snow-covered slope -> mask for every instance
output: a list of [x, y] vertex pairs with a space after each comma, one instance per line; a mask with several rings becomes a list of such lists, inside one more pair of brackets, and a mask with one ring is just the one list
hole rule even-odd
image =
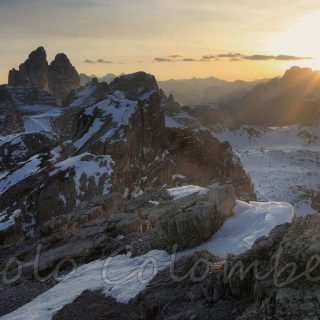
[[[0, 318], [2, 320], [50, 320], [55, 313], [65, 305], [75, 300], [83, 291], [87, 290], [102, 291], [106, 296], [110, 296], [116, 299], [120, 302], [126, 303], [144, 289], [157, 273], [168, 265], [170, 261], [170, 256], [164, 251], [154, 250], [143, 256], [139, 257], [131, 258], [126, 255], [122, 255], [109, 258], [105, 260], [97, 260], [82, 266], [77, 269], [64, 278], [59, 284], [44, 293], [29, 303], [11, 313]], [[144, 276], [144, 281], [139, 277]]]
[[[219, 231], [207, 242], [198, 247], [179, 252], [176, 257], [172, 257], [165, 251], [155, 250], [139, 257], [130, 258], [129, 254], [110, 257], [105, 260], [97, 260], [78, 268], [68, 275], [58, 284], [29, 303], [11, 313], [0, 318], [2, 320], [50, 320], [55, 313], [65, 305], [72, 302], [85, 290], [102, 291], [106, 296], [110, 296], [122, 303], [126, 303], [140, 293], [156, 275], [160, 271], [168, 267], [173, 259], [192, 254], [196, 251], [206, 249], [215, 254], [225, 255], [229, 253], [240, 253], [251, 247], [257, 238], [268, 235], [272, 228], [279, 224], [291, 221], [294, 215], [292, 206], [285, 203], [248, 203], [238, 202], [234, 210], [235, 215], [227, 220]], [[190, 194], [190, 190], [203, 191], [200, 187], [190, 186], [188, 191], [179, 188], [173, 190], [185, 195]]]
[[62, 110], [57, 108], [52, 108], [50, 111], [42, 112], [41, 111], [37, 113], [23, 117], [25, 131], [28, 132], [34, 132], [41, 131], [52, 132], [54, 131], [52, 123], [52, 122], [63, 114]]
[[249, 204], [241, 201], [238, 201], [234, 209], [234, 216], [226, 220], [220, 230], [208, 241], [197, 247], [179, 254], [183, 255], [190, 254], [196, 251], [205, 250], [205, 249], [219, 256], [224, 257], [231, 253], [234, 254], [240, 254], [251, 248], [255, 241], [260, 237], [268, 235], [272, 229], [276, 226], [284, 223], [291, 222], [294, 216], [294, 211], [292, 206], [288, 203], [272, 202], [250, 202]]
[[293, 204], [297, 215], [303, 215], [313, 212], [319, 205], [315, 199], [320, 191], [320, 126], [315, 126], [305, 127], [297, 126], [279, 127], [275, 127], [264, 129], [257, 127], [243, 127], [234, 131], [226, 131], [213, 134], [223, 141], [228, 141], [240, 158], [242, 163], [252, 180], [259, 200], [262, 201], [284, 201]]

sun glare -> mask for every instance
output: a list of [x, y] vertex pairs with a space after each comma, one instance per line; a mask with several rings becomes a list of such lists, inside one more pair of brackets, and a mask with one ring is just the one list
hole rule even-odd
[[303, 17], [295, 24], [287, 28], [287, 30], [273, 37], [267, 46], [269, 51], [275, 53], [281, 52], [294, 54], [299, 56], [312, 57], [312, 60], [291, 61], [283, 63], [285, 68], [292, 65], [307, 66], [316, 69], [320, 69], [320, 43], [317, 38], [317, 34], [320, 29], [320, 12], [317, 12]]

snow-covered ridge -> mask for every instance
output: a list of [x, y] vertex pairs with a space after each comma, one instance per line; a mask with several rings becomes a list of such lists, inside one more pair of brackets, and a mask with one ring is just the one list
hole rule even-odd
[[[113, 171], [113, 162], [111, 156], [107, 155], [95, 156], [89, 153], [85, 153], [74, 157], [69, 158], [55, 165], [53, 171], [50, 172], [49, 176], [54, 176], [61, 172], [65, 172], [73, 169], [75, 187], [77, 193], [79, 197], [84, 194], [81, 187], [81, 179], [83, 175], [87, 177], [87, 183], [86, 188], [88, 188], [89, 180], [93, 178], [97, 187], [101, 183], [103, 183], [103, 195], [108, 194], [111, 187], [111, 178]], [[104, 177], [106, 181], [102, 180]]]
[[0, 175], [0, 195], [14, 185], [28, 177], [34, 174], [39, 172], [41, 170], [41, 166], [42, 159], [40, 155], [35, 155], [16, 169], [15, 171], [10, 172], [6, 172]]
[[104, 124], [104, 123], [103, 119], [99, 118], [96, 118], [93, 122], [91, 126], [85, 134], [73, 144], [77, 151], [78, 150], [82, 148], [93, 136], [95, 134], [100, 131]]
[[129, 100], [124, 96], [123, 92], [115, 91], [114, 93], [109, 95], [106, 99], [85, 109], [83, 114], [86, 116], [94, 118], [94, 119], [90, 127], [86, 133], [74, 143], [75, 148], [78, 150], [82, 148], [95, 134], [99, 132], [108, 121], [111, 118], [113, 125], [110, 129], [105, 132], [100, 139], [103, 143], [107, 140], [111, 143], [117, 140], [116, 137], [125, 141], [123, 127], [129, 125], [129, 121], [131, 117], [137, 110], [138, 102], [136, 101]]
[[110, 95], [104, 100], [86, 109], [84, 114], [88, 116], [93, 116], [95, 111], [96, 112], [100, 111], [103, 117], [111, 116], [114, 123], [121, 125], [127, 125], [131, 116], [136, 110], [138, 104], [137, 101], [128, 100], [121, 91], [116, 91]]

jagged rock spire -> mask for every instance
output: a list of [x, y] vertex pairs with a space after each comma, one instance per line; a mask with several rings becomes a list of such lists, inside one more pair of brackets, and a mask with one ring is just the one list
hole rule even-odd
[[47, 91], [53, 94], [58, 101], [61, 102], [66, 98], [70, 91], [79, 87], [80, 85], [80, 78], [78, 73], [71, 63], [67, 56], [63, 53], [58, 53], [49, 66], [45, 49], [40, 47], [31, 52], [27, 60], [19, 66], [19, 70], [13, 69], [9, 71], [8, 80], [8, 84], [11, 86], [30, 86], [35, 87], [41, 91]]

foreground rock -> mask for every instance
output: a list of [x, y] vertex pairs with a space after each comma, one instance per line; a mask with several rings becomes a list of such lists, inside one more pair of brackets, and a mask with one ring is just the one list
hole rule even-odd
[[157, 248], [167, 249], [169, 252], [173, 249], [173, 245], [177, 245], [178, 250], [186, 248], [194, 247], [202, 243], [211, 238], [214, 233], [219, 230], [226, 218], [231, 216], [236, 200], [233, 187], [229, 186], [209, 186], [206, 195], [196, 195], [176, 200], [171, 206], [169, 204], [168, 208], [162, 207], [150, 210], [149, 217], [152, 219], [151, 224], [155, 225], [155, 236], [153, 240], [153, 245]]
[[[191, 194], [177, 200], [172, 200], [170, 196], [165, 190], [161, 192], [152, 190], [135, 199], [126, 200], [117, 193], [98, 197], [92, 197], [90, 201], [85, 201], [75, 210], [68, 214], [57, 216], [53, 215], [39, 216], [37, 233], [41, 236], [42, 252], [39, 267], [40, 272], [54, 267], [57, 262], [64, 258], [72, 258], [81, 263], [86, 262], [95, 257], [109, 255], [123, 245], [128, 244], [133, 248], [136, 255], [144, 254], [153, 249], [166, 249], [171, 252], [175, 246], [180, 249], [193, 247], [206, 241], [219, 229], [225, 220], [231, 215], [235, 202], [234, 189], [230, 186], [209, 186], [204, 194]], [[25, 244], [21, 244], [19, 249], [27, 255], [32, 261], [36, 243], [28, 240]], [[17, 222], [0, 234], [2, 241], [10, 241], [9, 235], [17, 228]]]
[[[158, 275], [148, 288], [136, 300], [145, 307], [146, 313], [153, 304], [153, 316], [163, 319], [186, 318], [191, 314], [200, 319], [210, 319], [209, 314], [223, 305], [233, 315], [232, 319], [297, 319], [318, 319], [320, 310], [319, 303], [319, 235], [320, 215], [312, 215], [297, 219], [293, 223], [277, 226], [269, 236], [258, 239], [250, 250], [240, 256], [229, 256], [224, 262], [210, 255], [205, 256], [206, 262], [211, 268], [209, 274], [206, 278], [195, 283], [189, 278], [181, 283], [170, 280], [169, 276], [165, 271]], [[183, 267], [181, 274], [186, 275], [200, 258], [204, 256], [195, 254], [190, 265], [187, 261], [180, 261]], [[192, 288], [198, 288], [198, 296], [189, 297], [189, 293]], [[202, 263], [202, 271], [198, 274], [199, 278], [204, 274], [204, 267]], [[179, 294], [179, 298], [169, 303], [170, 297], [177, 297]], [[176, 269], [176, 274], [179, 275], [179, 262]], [[200, 304], [204, 306], [199, 310], [196, 306]], [[244, 272], [242, 277], [240, 271], [241, 266]], [[193, 302], [194, 298], [198, 302], [195, 306]], [[258, 269], [254, 272], [255, 264]], [[183, 308], [186, 304], [191, 307]], [[201, 270], [200, 265], [197, 270]]]

